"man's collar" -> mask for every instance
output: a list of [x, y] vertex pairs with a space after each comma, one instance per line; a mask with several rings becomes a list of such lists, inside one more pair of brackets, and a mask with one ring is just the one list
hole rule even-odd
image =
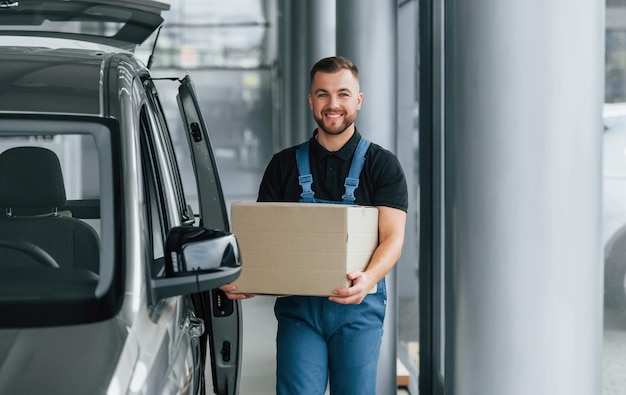
[[322, 159], [326, 156], [332, 154], [337, 156], [343, 160], [348, 160], [353, 154], [361, 138], [359, 133], [355, 127], [355, 131], [353, 135], [348, 141], [340, 150], [333, 152], [329, 151], [319, 144], [317, 140], [317, 129], [315, 130], [312, 138], [310, 144], [312, 148], [312, 154], [316, 156], [318, 159]]

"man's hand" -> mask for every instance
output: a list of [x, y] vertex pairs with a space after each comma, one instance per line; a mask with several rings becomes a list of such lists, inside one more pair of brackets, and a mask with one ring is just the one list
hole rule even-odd
[[236, 292], [236, 286], [232, 284], [226, 284], [222, 286], [221, 285], [220, 289], [225, 292], [226, 295], [229, 299], [234, 300], [238, 300], [249, 299], [255, 296], [252, 294], [246, 294], [234, 293], [235, 290]]
[[334, 290], [334, 295], [328, 298], [332, 301], [344, 304], [360, 304], [367, 295], [369, 290], [376, 284], [394, 267], [400, 256], [404, 239], [404, 234], [406, 219], [406, 212], [401, 210], [383, 206], [379, 206], [379, 244], [374, 253], [364, 272], [357, 271], [349, 273], [347, 277], [352, 283], [351, 287]]
[[334, 290], [334, 296], [330, 296], [329, 299], [334, 302], [344, 304], [360, 304], [367, 295], [369, 291], [374, 285], [373, 283], [364, 272], [356, 271], [347, 274], [347, 278], [352, 282], [352, 286], [346, 288]]

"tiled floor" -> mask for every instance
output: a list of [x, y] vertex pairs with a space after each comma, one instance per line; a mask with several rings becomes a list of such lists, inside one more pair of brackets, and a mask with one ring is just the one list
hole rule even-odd
[[[273, 312], [274, 297], [262, 296], [256, 297], [242, 302], [243, 326], [243, 353], [242, 374], [240, 395], [275, 395], [275, 381], [274, 377], [275, 359], [275, 341], [276, 323]], [[409, 388], [399, 388], [397, 395], [417, 395], [415, 364], [415, 358], [409, 357], [410, 349], [415, 350], [415, 342], [417, 334], [417, 319], [415, 318], [415, 329], [409, 331], [399, 328], [399, 347], [398, 356], [411, 375]], [[400, 301], [400, 316], [407, 320], [407, 313], [416, 317], [417, 307], [413, 310], [413, 301]], [[411, 342], [413, 347], [408, 347]]]
[[626, 393], [626, 316], [616, 309], [604, 310], [603, 362], [603, 395], [622, 395]]
[[[240, 395], [275, 395], [274, 383], [275, 344], [274, 342], [276, 327], [273, 311], [274, 297], [258, 296], [241, 304], [244, 320], [243, 338], [244, 344], [241, 385]], [[604, 346], [603, 395], [626, 394], [626, 318], [616, 310], [606, 310], [604, 316]], [[410, 382], [408, 388], [399, 388], [396, 395], [417, 395], [417, 374], [418, 332], [417, 301], [410, 299], [400, 299], [398, 305], [398, 357], [410, 374]]]
[[243, 356], [241, 386], [240, 395], [266, 395], [275, 394], [275, 344], [276, 322], [273, 312], [274, 297], [264, 296], [257, 296], [251, 299], [242, 302], [243, 330]]

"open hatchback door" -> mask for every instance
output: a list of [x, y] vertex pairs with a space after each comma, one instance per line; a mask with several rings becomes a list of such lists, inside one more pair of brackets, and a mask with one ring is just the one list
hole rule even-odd
[[148, 0], [108, 0], [104, 1], [90, 0], [0, 0], [0, 40], [5, 36], [28, 36], [60, 38], [90, 42], [116, 47], [131, 51], [144, 42], [164, 22], [160, 12], [170, 9], [169, 4]]
[[[185, 123], [185, 130], [191, 153], [193, 167], [196, 174], [200, 213], [199, 225], [206, 228], [229, 231], [229, 222], [209, 133], [196, 94], [189, 76], [186, 76], [181, 82], [177, 98], [182, 118]], [[231, 300], [218, 288], [194, 297], [194, 303], [197, 311], [205, 321], [208, 337], [214, 390], [217, 395], [235, 395], [239, 393], [241, 362], [241, 348], [242, 330], [240, 302]]]

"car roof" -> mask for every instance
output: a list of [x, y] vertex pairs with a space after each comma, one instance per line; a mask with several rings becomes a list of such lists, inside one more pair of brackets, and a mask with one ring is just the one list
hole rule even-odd
[[107, 45], [132, 51], [163, 24], [161, 12], [170, 9], [169, 4], [151, 0], [107, 0], [103, 1], [93, 0], [0, 0], [0, 36], [30, 36], [63, 38]]
[[111, 111], [116, 111], [117, 91], [121, 88], [120, 84], [127, 85], [131, 83], [130, 78], [120, 78], [120, 75], [127, 77], [144, 68], [129, 52], [110, 53], [92, 50], [66, 48], [0, 47], [0, 62], [2, 69], [0, 76], [0, 114], [9, 112], [16, 113], [79, 114], [103, 117], [111, 116]]

